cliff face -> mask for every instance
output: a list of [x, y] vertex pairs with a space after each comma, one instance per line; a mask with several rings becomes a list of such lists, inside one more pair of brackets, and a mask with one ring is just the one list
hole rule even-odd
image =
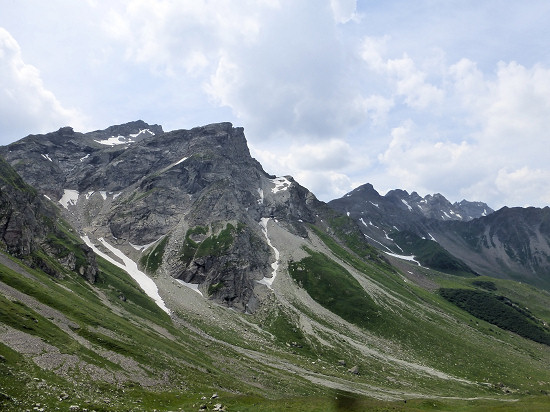
[[65, 270], [75, 271], [93, 283], [97, 276], [97, 267], [94, 254], [91, 249], [80, 243], [78, 239], [71, 237], [64, 229], [59, 221], [59, 215], [56, 209], [48, 202], [34, 189], [25, 183], [9, 164], [0, 158], [0, 247], [10, 254], [26, 261], [33, 267], [39, 268], [53, 276], [62, 276]]

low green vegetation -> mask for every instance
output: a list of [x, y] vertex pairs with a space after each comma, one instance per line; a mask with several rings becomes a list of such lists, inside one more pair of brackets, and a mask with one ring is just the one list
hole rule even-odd
[[488, 292], [478, 290], [458, 289], [448, 289], [444, 288], [439, 290], [441, 296], [480, 319], [484, 320], [506, 330], [516, 333], [521, 336], [546, 345], [550, 345], [550, 329], [532, 315], [530, 311], [507, 298], [503, 296], [498, 296]]
[[227, 223], [226, 227], [217, 234], [213, 234], [205, 239], [199, 244], [196, 252], [194, 257], [215, 256], [219, 256], [225, 253], [229, 249], [233, 242], [235, 231], [235, 227], [231, 223]]
[[35, 189], [26, 183], [4, 159], [0, 157], [0, 181], [2, 184], [2, 186], [12, 187], [17, 190], [21, 192], [26, 193], [32, 196], [37, 196], [37, 193]]
[[304, 288], [312, 298], [324, 307], [348, 321], [355, 324], [366, 328], [381, 320], [379, 315], [377, 306], [357, 281], [347, 270], [325, 255], [321, 253], [306, 249], [310, 256], [305, 258], [298, 262], [289, 262], [289, 273], [299, 286]]
[[169, 240], [169, 236], [165, 236], [151, 251], [143, 255], [140, 259], [140, 265], [144, 268], [146, 272], [150, 273], [155, 274], [160, 266], [164, 255], [165, 248]]
[[477, 280], [472, 282], [472, 285], [488, 291], [495, 291], [498, 289], [497, 288], [496, 284], [492, 281], [481, 280]]
[[404, 231], [390, 233], [391, 238], [403, 249], [404, 254], [414, 255], [416, 260], [424, 266], [447, 273], [454, 275], [465, 276], [474, 276], [477, 274], [463, 262], [452, 255], [436, 242], [428, 239], [423, 239], [412, 232]]
[[197, 226], [188, 230], [186, 234], [180, 254], [180, 260], [187, 265], [195, 258], [205, 257], [207, 256], [218, 257], [228, 252], [233, 244], [236, 236], [244, 230], [244, 224], [238, 223], [236, 227], [232, 223], [228, 222], [222, 226], [221, 231], [214, 223], [210, 228], [201, 226]]
[[[345, 245], [347, 247], [362, 259], [373, 260], [380, 264], [384, 264], [384, 262], [379, 259], [379, 251], [366, 242], [364, 236], [351, 218], [343, 215], [336, 216], [333, 216], [328, 219], [330, 229], [333, 231], [337, 238], [341, 240]], [[328, 236], [318, 229], [319, 228], [312, 227], [318, 235], [321, 233], [323, 234], [325, 243], [330, 240], [334, 241], [331, 236]]]

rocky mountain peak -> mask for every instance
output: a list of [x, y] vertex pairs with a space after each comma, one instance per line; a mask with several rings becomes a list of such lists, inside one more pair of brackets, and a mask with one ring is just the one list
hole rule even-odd
[[[296, 236], [307, 237], [305, 222], [315, 222], [319, 203], [314, 195], [289, 176], [277, 177], [267, 174], [259, 163], [251, 157], [243, 129], [226, 122], [163, 133], [162, 127], [137, 121], [88, 133], [63, 131], [25, 138], [0, 151], [25, 179], [60, 206], [65, 216], [91, 244], [105, 242], [144, 262], [146, 271], [163, 273], [201, 290], [203, 294], [240, 309], [253, 308], [256, 284], [270, 273], [268, 262], [272, 253], [266, 233], [269, 220]], [[137, 254], [134, 245], [150, 245]], [[156, 263], [150, 265], [152, 252]]]

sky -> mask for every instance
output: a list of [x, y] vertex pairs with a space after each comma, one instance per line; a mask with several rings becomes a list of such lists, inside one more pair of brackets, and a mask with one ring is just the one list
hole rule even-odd
[[139, 119], [162, 126], [167, 131], [226, 121], [243, 128], [252, 154], [270, 174], [291, 175], [324, 202], [338, 197], [365, 183], [372, 183], [381, 194], [397, 188], [425, 195], [439, 192], [452, 202], [464, 199], [484, 201], [495, 209], [505, 206], [550, 206], [550, 2], [546, 0], [385, 0], [126, 0], [0, 0], [0, 145], [9, 144], [29, 134], [46, 133], [67, 125], [83, 133]]

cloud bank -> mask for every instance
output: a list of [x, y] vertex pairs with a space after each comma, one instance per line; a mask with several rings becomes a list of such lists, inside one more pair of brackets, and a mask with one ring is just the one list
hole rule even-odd
[[52, 92], [45, 87], [41, 78], [39, 70], [35, 67], [24, 62], [21, 50], [17, 42], [8, 31], [0, 27], [0, 129], [6, 137], [13, 139], [23, 137], [16, 134], [21, 130], [26, 130], [30, 133], [46, 132], [58, 128], [62, 125], [73, 125], [77, 127], [81, 125], [81, 117], [76, 110], [63, 107]]
[[[550, 57], [540, 48], [550, 40], [550, 30], [542, 16], [548, 15], [550, 7], [545, 1], [501, 7], [499, 1], [450, 3], [435, 9], [428, 0], [413, 3], [404, 1], [380, 4], [350, 0], [326, 0], [321, 2], [204, 0], [177, 2], [167, 0], [90, 2], [81, 8], [79, 19], [90, 16], [86, 30], [94, 30], [94, 37], [86, 37], [86, 49], [71, 49], [80, 63], [73, 68], [90, 74], [86, 89], [88, 96], [83, 110], [99, 127], [140, 117], [172, 127], [192, 127], [204, 122], [229, 120], [244, 128], [254, 154], [269, 173], [290, 174], [324, 200], [329, 200], [369, 181], [380, 191], [398, 188], [425, 193], [440, 192], [453, 201], [464, 199], [487, 201], [492, 207], [533, 205], [542, 207], [550, 202], [547, 185], [550, 169], [547, 152], [550, 115]], [[1, 117], [5, 131], [56, 129], [61, 124], [79, 125], [83, 117], [68, 104], [62, 104], [55, 95], [74, 96], [79, 89], [73, 80], [54, 93], [45, 87], [38, 69], [25, 63], [15, 37], [1, 30]], [[25, 56], [41, 39], [12, 26], [9, 31], [26, 40]], [[64, 47], [44, 35], [48, 47]], [[49, 61], [43, 67], [55, 68], [55, 62]]]

